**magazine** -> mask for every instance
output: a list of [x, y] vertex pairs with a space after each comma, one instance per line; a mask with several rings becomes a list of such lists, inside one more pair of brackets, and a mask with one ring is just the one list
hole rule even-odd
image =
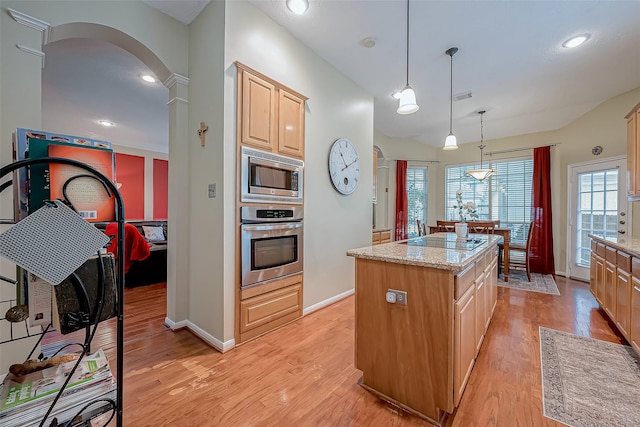
[[[18, 377], [10, 374], [4, 379], [1, 390], [0, 411], [0, 419], [4, 412], [13, 412], [12, 409], [21, 409], [32, 404], [39, 404], [53, 400], [70, 374], [77, 360]], [[95, 383], [112, 379], [112, 374], [106, 357], [102, 349], [98, 349], [94, 354], [84, 357], [65, 388], [64, 394], [84, 389]]]

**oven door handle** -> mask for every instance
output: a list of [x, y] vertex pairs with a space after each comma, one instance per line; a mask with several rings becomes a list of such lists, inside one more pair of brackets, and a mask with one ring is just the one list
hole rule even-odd
[[280, 169], [288, 170], [294, 172], [299, 172], [300, 167], [282, 162], [276, 161], [263, 160], [254, 157], [250, 157], [250, 164], [255, 164], [267, 167], [273, 168], [274, 166]]
[[301, 223], [297, 223], [291, 224], [292, 223], [282, 224], [269, 224], [251, 225], [243, 224], [241, 228], [245, 231], [258, 231], [281, 230], [302, 228], [303, 223], [299, 222]]

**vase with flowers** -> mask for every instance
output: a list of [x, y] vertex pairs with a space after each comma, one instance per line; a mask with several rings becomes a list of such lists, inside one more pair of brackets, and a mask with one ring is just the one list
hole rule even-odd
[[455, 225], [456, 233], [459, 238], [466, 238], [468, 235], [468, 230], [467, 219], [478, 219], [478, 215], [476, 211], [476, 204], [471, 201], [465, 203], [462, 199], [462, 191], [458, 190], [456, 193], [456, 202], [452, 207], [457, 210], [460, 222]]

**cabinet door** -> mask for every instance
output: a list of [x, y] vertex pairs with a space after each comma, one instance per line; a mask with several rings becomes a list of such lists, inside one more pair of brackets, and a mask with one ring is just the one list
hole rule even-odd
[[491, 275], [492, 269], [492, 265], [491, 260], [487, 265], [485, 272], [485, 301], [484, 310], [485, 322], [484, 329], [485, 335], [488, 328], [491, 319], [493, 303], [493, 297], [492, 292], [493, 284]]
[[596, 264], [596, 299], [602, 308], [604, 308], [605, 292], [605, 274], [604, 259], [596, 254], [595, 260]]
[[300, 283], [294, 285], [279, 289], [270, 292], [246, 299], [240, 302], [240, 332], [243, 337], [247, 339], [263, 333], [297, 318], [302, 315], [302, 284]]
[[596, 257], [594, 253], [590, 253], [590, 290], [592, 294], [596, 299], [597, 297], [597, 291], [596, 272], [597, 268], [596, 267]]
[[486, 295], [485, 276], [483, 272], [476, 280], [476, 333], [475, 335], [476, 349], [475, 356], [478, 353], [482, 344], [484, 336], [486, 324]]
[[276, 90], [274, 85], [264, 80], [245, 71], [242, 72], [242, 115], [241, 138], [242, 144], [252, 146], [267, 151], [273, 151], [276, 134], [276, 121], [275, 114]]
[[304, 134], [305, 112], [305, 101], [298, 97], [282, 89], [279, 89], [278, 104], [278, 150], [280, 154], [287, 155], [300, 158], [304, 158]]
[[492, 316], [495, 310], [497, 303], [497, 285], [498, 267], [497, 258], [494, 256], [493, 261], [491, 275], [491, 284], [492, 282], [491, 291], [492, 299], [491, 316]]
[[615, 322], [618, 328], [625, 338], [629, 339], [630, 306], [631, 288], [631, 275], [621, 269], [617, 269], [616, 298], [616, 313]]
[[630, 309], [630, 324], [629, 326], [630, 342], [635, 351], [640, 354], [640, 279], [633, 277], [632, 279]]
[[617, 278], [615, 265], [614, 265], [609, 262], [605, 261], [605, 294], [604, 307], [605, 311], [611, 319], [615, 319], [616, 307], [616, 284]]
[[455, 324], [454, 337], [454, 406], [457, 406], [463, 393], [466, 384], [473, 367], [475, 356], [476, 345], [475, 340], [476, 305], [475, 294], [475, 287], [471, 286], [465, 293], [455, 304], [455, 316], [454, 320]]

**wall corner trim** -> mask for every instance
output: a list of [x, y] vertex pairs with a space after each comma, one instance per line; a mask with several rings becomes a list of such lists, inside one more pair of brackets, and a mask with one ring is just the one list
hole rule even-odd
[[180, 322], [174, 322], [166, 316], [165, 318], [165, 324], [173, 331], [183, 328], [187, 328], [192, 333], [217, 350], [223, 353], [235, 347], [235, 340], [233, 339], [225, 342], [221, 341], [188, 320], [178, 321]]
[[26, 46], [18, 44], [16, 44], [16, 46], [20, 51], [31, 54], [37, 56], [41, 58], [42, 68], [44, 68], [44, 64], [45, 54], [43, 51]]
[[163, 84], [166, 88], [170, 88], [177, 83], [187, 86], [189, 83], [189, 78], [176, 73], [172, 73], [163, 83]]
[[184, 104], [188, 104], [189, 103], [188, 100], [184, 99], [185, 98], [173, 97], [169, 102], [168, 100], [167, 105], [171, 105], [177, 102], [180, 102]]
[[316, 304], [310, 306], [304, 309], [303, 310], [303, 317], [311, 313], [334, 303], [338, 301], [354, 294], [356, 289], [354, 288], [347, 291], [334, 296], [327, 299]]
[[42, 33], [42, 45], [46, 45], [49, 41], [49, 34], [51, 26], [50, 24], [46, 22], [21, 12], [15, 10], [10, 8], [5, 9], [15, 21], [20, 24], [39, 31]]

